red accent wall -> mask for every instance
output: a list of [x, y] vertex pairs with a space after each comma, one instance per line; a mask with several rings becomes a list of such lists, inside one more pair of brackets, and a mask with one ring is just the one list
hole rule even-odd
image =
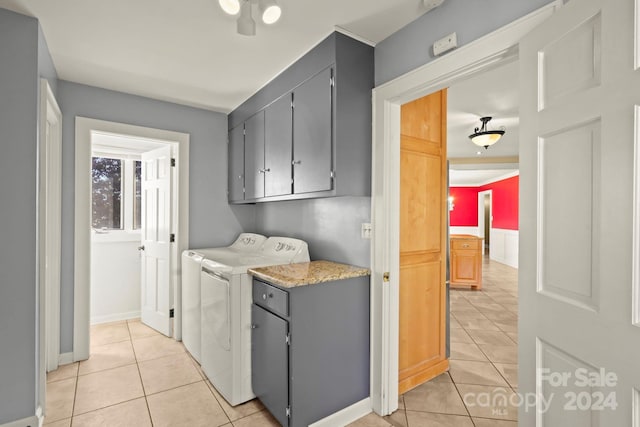
[[482, 191], [492, 190], [492, 202], [493, 228], [515, 230], [519, 230], [518, 216], [519, 212], [518, 208], [519, 202], [519, 176], [515, 176], [479, 187], [451, 187], [449, 193], [454, 199], [454, 210], [450, 212], [450, 226], [478, 226], [478, 193]]
[[492, 210], [493, 220], [492, 227], [501, 229], [518, 230], [519, 228], [518, 218], [519, 210], [519, 176], [509, 178], [480, 187], [480, 191], [492, 190]]
[[454, 210], [449, 212], [450, 214], [450, 226], [477, 226], [478, 224], [477, 195], [479, 190], [478, 187], [451, 187], [449, 193], [450, 197], [453, 197]]

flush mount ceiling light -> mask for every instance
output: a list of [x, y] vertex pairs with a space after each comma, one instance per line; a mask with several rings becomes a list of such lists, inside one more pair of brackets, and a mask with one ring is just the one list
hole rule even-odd
[[505, 133], [505, 128], [503, 127], [497, 130], [488, 130], [487, 127], [488, 122], [491, 121], [492, 117], [483, 117], [479, 120], [483, 123], [482, 124], [481, 128], [476, 127], [473, 134], [469, 135], [469, 137], [473, 143], [486, 149], [490, 146], [496, 143]]
[[237, 32], [243, 35], [252, 36], [256, 35], [255, 22], [252, 17], [252, 9], [253, 5], [257, 4], [262, 21], [266, 24], [270, 25], [278, 21], [281, 17], [282, 11], [276, 0], [218, 0], [220, 6], [224, 12], [230, 15], [236, 15], [240, 13], [237, 23]]

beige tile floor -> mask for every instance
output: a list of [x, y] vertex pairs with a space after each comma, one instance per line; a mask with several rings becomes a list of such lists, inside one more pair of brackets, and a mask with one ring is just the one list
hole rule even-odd
[[95, 326], [91, 327], [91, 357], [86, 361], [63, 366], [47, 375], [47, 403], [45, 425], [49, 427], [87, 427], [204, 426], [278, 426], [276, 422], [257, 400], [231, 408], [206, 379], [199, 366], [185, 350], [183, 344], [165, 337], [136, 320]]
[[495, 397], [498, 402], [501, 396], [509, 398], [517, 389], [517, 270], [490, 260], [485, 255], [483, 266], [483, 288], [479, 291], [456, 289], [451, 291], [451, 354], [449, 371], [431, 381], [408, 392], [399, 398], [399, 410], [386, 418], [371, 414], [351, 424], [351, 427], [386, 427], [390, 426], [409, 427], [517, 427], [517, 407], [483, 405], [485, 397]]
[[[159, 334], [136, 320], [95, 326], [91, 328], [91, 356], [89, 360], [60, 367], [47, 375], [47, 403], [45, 425], [52, 427], [203, 426], [238, 426], [249, 427], [278, 426], [276, 422], [257, 400], [231, 408], [206, 379], [199, 366], [186, 352], [182, 344]], [[406, 427], [430, 426], [437, 427], [516, 427], [517, 408], [496, 408], [473, 405], [475, 397], [494, 395], [509, 396], [517, 390], [517, 270], [485, 259], [483, 275], [483, 287], [481, 291], [451, 290], [451, 356], [449, 372], [408, 392], [399, 398], [399, 410], [385, 418], [371, 414], [353, 423], [353, 427], [401, 426]]]

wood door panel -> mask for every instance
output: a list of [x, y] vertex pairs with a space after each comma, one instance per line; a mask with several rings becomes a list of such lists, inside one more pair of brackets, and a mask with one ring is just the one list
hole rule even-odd
[[399, 390], [401, 394], [445, 371], [448, 367], [446, 356], [446, 287], [445, 283], [447, 194], [446, 189], [446, 89], [402, 106], [401, 113], [400, 182], [400, 271]]
[[[434, 141], [442, 141], [447, 128], [442, 126], [442, 105], [446, 103], [446, 89], [416, 100], [402, 106], [401, 115], [401, 134], [423, 140]], [[446, 104], [444, 110], [446, 113]]]
[[440, 168], [441, 158], [405, 150], [401, 148], [401, 170], [412, 171], [412, 173], [401, 173], [401, 205], [400, 219], [402, 226], [400, 236], [400, 253], [408, 252], [436, 250], [440, 251], [442, 247], [442, 230], [432, 225], [442, 223], [442, 203], [440, 195], [440, 188], [442, 184], [440, 177]]
[[438, 330], [442, 319], [440, 304], [433, 304], [434, 301], [439, 301], [442, 292], [440, 272], [440, 261], [431, 263], [407, 266], [400, 268], [400, 322], [403, 327], [400, 334], [400, 352], [399, 359], [400, 381], [407, 377], [406, 373], [412, 374], [416, 367], [425, 363], [429, 363], [441, 356], [440, 347], [441, 336], [433, 330]]

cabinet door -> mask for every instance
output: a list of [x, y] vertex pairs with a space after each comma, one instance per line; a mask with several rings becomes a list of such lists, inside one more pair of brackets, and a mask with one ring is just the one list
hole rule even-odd
[[293, 122], [291, 102], [292, 95], [288, 94], [279, 99], [266, 108], [265, 113], [265, 196], [272, 196], [287, 195], [292, 193], [292, 130]]
[[228, 200], [231, 202], [244, 200], [244, 126], [240, 125], [230, 131], [229, 135], [228, 154], [229, 159], [228, 164]]
[[264, 110], [260, 112], [248, 119], [245, 123], [245, 199], [250, 200], [264, 197], [264, 171], [265, 114]]
[[252, 303], [251, 365], [252, 371], [252, 388], [254, 393], [283, 427], [289, 425], [286, 410], [289, 405], [289, 347], [286, 341], [288, 330], [288, 322]]
[[333, 165], [332, 158], [332, 87], [331, 83], [332, 69], [326, 69], [296, 88], [294, 92], [294, 109], [293, 122], [294, 194], [332, 190], [333, 182], [331, 175]]

